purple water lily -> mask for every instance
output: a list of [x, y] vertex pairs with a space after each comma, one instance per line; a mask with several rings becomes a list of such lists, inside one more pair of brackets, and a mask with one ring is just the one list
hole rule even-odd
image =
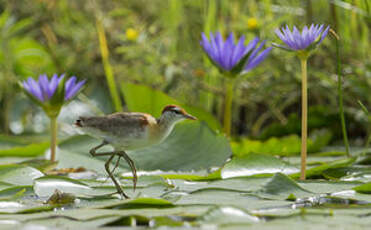
[[224, 42], [220, 32], [214, 33], [216, 34], [210, 33], [210, 38], [209, 40], [203, 32], [202, 35], [202, 40], [200, 43], [203, 48], [205, 52], [215, 65], [225, 71], [230, 71], [234, 69], [241, 62], [246, 55], [248, 55], [246, 62], [241, 64], [244, 64], [243, 68], [241, 68], [241, 72], [246, 72], [257, 66], [260, 63], [266, 58], [272, 48], [272, 46], [266, 49], [259, 53], [266, 41], [262, 41], [258, 48], [259, 38], [253, 39], [248, 45], [244, 46], [245, 40], [245, 36], [241, 36], [236, 44], [235, 43], [234, 35], [232, 32]]
[[72, 77], [68, 79], [65, 85], [65, 100], [68, 100], [75, 96], [76, 94], [84, 84], [85, 82], [85, 80], [83, 80], [79, 82], [75, 81], [78, 79], [74, 76], [72, 76]]
[[327, 35], [330, 27], [328, 25], [324, 30], [324, 25], [316, 25], [312, 24], [309, 29], [306, 25], [301, 32], [294, 26], [292, 32], [288, 26], [284, 27], [275, 30], [276, 35], [288, 46], [284, 46], [276, 45], [279, 47], [291, 50], [303, 50], [307, 48], [312, 44], [316, 42], [315, 45], [319, 45]]
[[63, 73], [60, 77], [56, 74], [49, 80], [46, 74], [39, 75], [39, 78], [37, 82], [31, 77], [21, 83], [21, 85], [25, 91], [28, 96], [35, 102], [40, 105], [50, 120], [51, 137], [50, 152], [50, 159], [53, 163], [56, 158], [57, 132], [57, 118], [59, 114], [64, 103], [73, 98], [78, 92], [84, 84], [85, 80], [77, 82], [77, 80], [75, 76], [70, 77], [66, 82]]
[[[63, 73], [60, 77], [56, 74], [49, 80], [46, 74], [44, 74], [39, 76], [38, 82], [31, 77], [24, 81], [22, 85], [26, 91], [34, 97], [41, 102], [45, 102], [52, 98], [52, 97], [56, 92], [59, 85], [61, 81], [64, 77]], [[81, 88], [85, 84], [85, 80], [76, 83], [76, 78], [77, 77], [73, 76], [67, 80], [65, 84], [64, 101], [71, 99]]]

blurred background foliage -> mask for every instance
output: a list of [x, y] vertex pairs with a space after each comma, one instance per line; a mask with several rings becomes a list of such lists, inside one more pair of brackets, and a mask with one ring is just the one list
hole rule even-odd
[[[70, 111], [68, 115], [61, 115], [61, 120], [72, 120], [83, 113], [109, 113], [121, 108], [114, 105], [110, 95], [111, 87], [106, 80], [116, 78], [113, 87], [120, 94], [118, 100], [126, 110], [133, 108], [159, 114], [159, 107], [168, 102], [179, 103], [202, 118], [215, 130], [219, 130], [223, 112], [224, 94], [224, 80], [204, 55], [199, 43], [202, 32], [220, 31], [225, 35], [231, 31], [239, 36], [244, 34], [249, 41], [256, 36], [266, 39], [268, 44], [278, 41], [273, 30], [285, 24], [302, 27], [312, 23], [329, 24], [341, 37], [341, 58], [343, 65], [345, 110], [348, 129], [352, 144], [363, 145], [370, 134], [370, 126], [368, 118], [357, 101], [361, 101], [366, 109], [371, 107], [371, 60], [370, 47], [371, 5], [369, 0], [279, 0], [205, 0], [201, 1], [191, 0], [122, 0], [118, 1], [96, 0], [85, 1], [63, 0], [19, 0], [9, 1], [1, 0], [0, 5], [0, 116], [1, 132], [8, 134], [43, 133], [47, 126], [42, 125], [45, 120], [39, 111], [22, 95], [16, 83], [28, 76], [36, 77], [42, 73], [64, 73], [88, 80], [87, 87], [77, 101], [70, 104], [65, 110]], [[274, 48], [267, 60], [247, 75], [238, 80], [233, 108], [233, 136], [237, 138], [247, 136], [254, 139], [267, 140], [273, 137], [287, 136], [289, 143], [296, 138], [288, 135], [300, 134], [300, 65], [295, 57]], [[333, 37], [329, 36], [309, 61], [309, 129], [313, 135], [324, 132], [324, 138], [334, 144], [341, 143], [341, 130], [338, 112], [335, 46]], [[150, 103], [145, 98], [154, 98]]]

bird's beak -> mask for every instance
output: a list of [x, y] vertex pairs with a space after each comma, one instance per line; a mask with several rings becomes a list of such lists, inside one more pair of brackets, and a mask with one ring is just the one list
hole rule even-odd
[[187, 119], [193, 120], [197, 120], [197, 118], [189, 114], [184, 114], [184, 117]]

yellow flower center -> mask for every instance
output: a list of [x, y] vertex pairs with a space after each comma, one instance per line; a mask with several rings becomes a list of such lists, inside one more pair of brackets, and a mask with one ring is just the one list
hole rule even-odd
[[136, 41], [139, 35], [138, 31], [132, 28], [128, 28], [126, 31], [126, 37], [127, 39], [132, 41]]
[[248, 29], [256, 29], [258, 26], [258, 22], [256, 18], [249, 18], [247, 21], [247, 25]]

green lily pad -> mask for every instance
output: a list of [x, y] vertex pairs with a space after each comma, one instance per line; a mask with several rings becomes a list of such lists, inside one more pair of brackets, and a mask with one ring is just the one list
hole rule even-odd
[[266, 174], [272, 174], [280, 172], [286, 174], [291, 174], [297, 172], [298, 168], [288, 163], [278, 159], [275, 157], [269, 155], [257, 154], [249, 154], [242, 157], [235, 157], [229, 162], [225, 165], [221, 172], [222, 178], [227, 178], [236, 177], [257, 175]]
[[111, 205], [105, 205], [104, 208], [121, 209], [145, 208], [165, 208], [174, 207], [173, 203], [167, 200], [158, 198], [142, 197], [139, 198], [126, 200], [125, 200], [117, 202]]
[[230, 224], [241, 223], [248, 224], [261, 222], [259, 218], [248, 213], [244, 210], [239, 208], [228, 206], [223, 206], [219, 207], [216, 207], [212, 208], [206, 213], [198, 219], [202, 222], [218, 224]]
[[268, 208], [272, 207], [285, 206], [292, 203], [287, 201], [281, 200], [271, 201], [264, 199], [259, 198], [258, 196], [252, 193], [247, 193], [230, 190], [213, 188], [207, 189], [202, 189], [189, 193], [180, 193], [175, 191], [173, 194], [169, 194], [167, 195], [179, 196], [175, 204], [180, 205], [214, 205], [233, 206], [245, 209], [246, 210], [251, 210], [261, 208]]
[[312, 196], [315, 194], [314, 193], [310, 191], [303, 188], [299, 185], [293, 180], [287, 176], [281, 173], [278, 173], [273, 176], [271, 180], [266, 183], [260, 191], [264, 197], [267, 197], [277, 199], [285, 199], [294, 200], [299, 197], [305, 197]]
[[239, 177], [235, 178], [232, 178], [220, 180], [208, 181], [188, 181], [184, 180], [176, 179], [171, 180], [171, 184], [176, 188], [174, 189], [179, 189], [179, 191], [190, 192], [194, 192], [201, 189], [219, 189], [230, 190], [230, 191], [234, 190], [240, 192], [253, 192], [260, 189], [263, 184], [270, 180], [270, 177]]
[[31, 144], [24, 146], [17, 146], [12, 148], [6, 149], [1, 149], [0, 152], [0, 157], [8, 156], [17, 157], [33, 157], [41, 155], [47, 150], [50, 144], [49, 142], [44, 142], [42, 143], [35, 144]]
[[26, 206], [18, 202], [12, 201], [0, 201], [0, 213], [15, 213], [19, 211], [24, 209], [25, 207]]
[[370, 183], [366, 183], [355, 187], [352, 189], [360, 193], [371, 194], [371, 181]]
[[[252, 153], [270, 154], [274, 155], [287, 156], [299, 155], [297, 154], [300, 153], [301, 145], [301, 140], [299, 136], [295, 135], [291, 135], [283, 137], [278, 138], [276, 137], [272, 137], [265, 141], [256, 140], [252, 140], [245, 138], [238, 141], [232, 142], [233, 153], [237, 156], [243, 156]], [[314, 152], [318, 151], [327, 144], [330, 140], [332, 135], [327, 132], [322, 133], [318, 133], [316, 137], [312, 139], [308, 139], [308, 152]]]
[[34, 168], [26, 166], [14, 165], [0, 165], [0, 181], [12, 184], [13, 185], [32, 185], [34, 180], [35, 179], [44, 176], [44, 174], [38, 170]]
[[77, 180], [65, 177], [57, 176], [45, 176], [39, 178], [34, 181], [33, 189], [38, 196], [43, 198], [47, 198], [53, 195], [56, 189], [64, 193], [70, 193], [78, 197], [86, 197], [101, 196], [108, 195], [115, 191], [111, 189], [105, 189], [93, 188]]
[[315, 180], [306, 180], [304, 181], [298, 181], [297, 183], [303, 188], [312, 192], [319, 194], [325, 194], [336, 193], [350, 190], [354, 187], [362, 184], [361, 182], [343, 181], [335, 181]]
[[[350, 158], [348, 158], [337, 160], [327, 163], [322, 164], [322, 165], [311, 168], [307, 170], [306, 169], [306, 174], [307, 178], [309, 178], [319, 176], [326, 170], [336, 168], [340, 168], [345, 167], [351, 165], [355, 162], [356, 158], [354, 157]], [[292, 178], [298, 178], [300, 177], [300, 173], [296, 173], [291, 175]]]
[[0, 200], [14, 200], [27, 194], [32, 194], [32, 186], [14, 186], [1, 190], [0, 191]]
[[[165, 141], [159, 144], [138, 150], [132, 151], [128, 151], [128, 153], [134, 161], [138, 169], [148, 171], [156, 170], [173, 171], [185, 171], [205, 169], [213, 167], [219, 167], [224, 164], [226, 160], [231, 154], [231, 150], [227, 139], [223, 136], [217, 134], [209, 128], [204, 123], [184, 122], [184, 123], [176, 125], [173, 131]], [[104, 162], [98, 163], [98, 161], [104, 161], [106, 157], [98, 157], [94, 158], [89, 154], [89, 150], [100, 143], [100, 141], [84, 136], [78, 136], [72, 138], [65, 142], [59, 145], [60, 149], [65, 152], [69, 152], [68, 159], [61, 158], [59, 167], [71, 167], [79, 165], [97, 171], [103, 171], [104, 167]], [[123, 159], [119, 165], [128, 168], [126, 163]]]
[[122, 86], [122, 92], [124, 96], [127, 105], [130, 111], [141, 112], [149, 113], [156, 117], [160, 116], [163, 108], [167, 105], [172, 104], [176, 104], [182, 107], [189, 113], [198, 118], [198, 120], [206, 122], [213, 130], [221, 130], [220, 124], [216, 118], [211, 114], [203, 110], [203, 109], [192, 106], [189, 106], [179, 102], [175, 99], [169, 96], [158, 90], [155, 90], [147, 86], [138, 84], [124, 83]]

